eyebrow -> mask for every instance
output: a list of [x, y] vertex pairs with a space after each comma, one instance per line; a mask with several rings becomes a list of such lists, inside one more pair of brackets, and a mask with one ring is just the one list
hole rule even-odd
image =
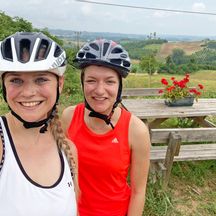
[[[90, 78], [97, 79], [97, 77], [93, 76], [89, 75], [91, 76], [86, 76], [86, 78]], [[105, 77], [105, 79], [111, 79], [116, 77], [114, 76], [108, 76], [110, 77]]]
[[[5, 74], [8, 76], [6, 77], [14, 76], [18, 77], [22, 76], [23, 73], [25, 73], [24, 71], [21, 75], [19, 72], [12, 72]], [[39, 76], [48, 76], [48, 73], [44, 72], [39, 72], [35, 74], [32, 75], [36, 77]]]

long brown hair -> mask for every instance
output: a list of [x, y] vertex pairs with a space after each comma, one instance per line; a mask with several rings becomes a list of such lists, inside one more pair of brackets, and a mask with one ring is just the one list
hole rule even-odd
[[71, 151], [68, 141], [63, 131], [59, 117], [57, 107], [56, 109], [56, 113], [54, 117], [51, 121], [50, 124], [51, 132], [53, 136], [57, 143], [58, 148], [63, 151], [67, 159], [70, 169], [72, 178], [74, 183], [74, 187], [76, 194], [77, 198], [79, 193], [78, 178], [77, 173], [78, 175], [78, 166], [75, 161], [74, 156]]

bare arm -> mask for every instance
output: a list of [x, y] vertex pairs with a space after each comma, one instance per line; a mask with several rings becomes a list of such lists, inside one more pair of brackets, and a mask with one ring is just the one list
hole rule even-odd
[[75, 106], [74, 108], [74, 106], [70, 106], [63, 110], [61, 117], [62, 127], [66, 136], [68, 137], [68, 136], [67, 132], [71, 122], [73, 115]]
[[150, 140], [149, 131], [145, 124], [139, 119], [137, 117], [133, 116], [132, 116], [130, 124], [129, 135], [129, 140], [131, 147], [131, 169], [130, 173], [131, 187], [131, 196], [128, 211], [128, 216], [141, 216], [143, 211], [145, 200], [146, 187], [148, 175], [149, 166], [150, 162]]

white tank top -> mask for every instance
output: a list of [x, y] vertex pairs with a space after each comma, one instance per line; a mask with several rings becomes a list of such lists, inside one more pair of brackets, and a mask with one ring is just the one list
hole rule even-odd
[[42, 186], [33, 181], [25, 172], [21, 164], [16, 151], [5, 117], [0, 117], [0, 123], [2, 127], [3, 133], [3, 137], [5, 145], [5, 156], [2, 169], [0, 171], [0, 215], [3, 216], [77, 216], [77, 209], [73, 182], [71, 178], [70, 170], [64, 154], [60, 154], [61, 162], [61, 173], [59, 178], [54, 185], [47, 187]]

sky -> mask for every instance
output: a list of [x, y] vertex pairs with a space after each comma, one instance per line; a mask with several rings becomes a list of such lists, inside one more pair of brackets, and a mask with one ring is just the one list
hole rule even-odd
[[76, 31], [105, 32], [125, 33], [134, 34], [149, 34], [155, 32], [159, 35], [165, 34], [178, 35], [212, 36], [216, 36], [216, 0], [141, 0], [93, 0], [96, 2], [102, 2], [116, 4], [130, 5], [132, 6], [157, 8], [174, 10], [197, 11], [202, 12], [215, 13], [215, 15], [187, 14], [188, 13], [171, 12], [156, 10], [147, 10], [135, 8], [121, 7], [94, 4], [72, 0], [30, 0], [26, 1], [20, 0], [0, 0], [0, 10], [11, 17], [18, 16], [32, 23], [33, 26], [38, 28], [61, 29]]

